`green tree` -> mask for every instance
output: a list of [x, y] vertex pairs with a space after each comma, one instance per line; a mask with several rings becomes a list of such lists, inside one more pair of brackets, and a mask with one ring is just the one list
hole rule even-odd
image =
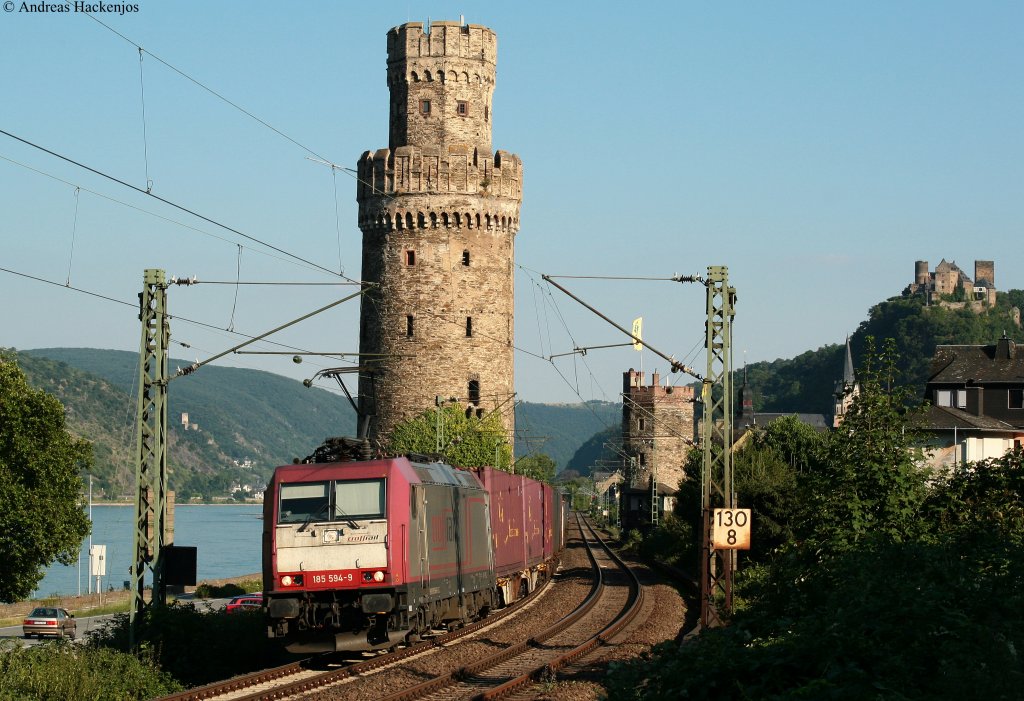
[[544, 482], [551, 483], [555, 477], [557, 465], [551, 457], [543, 453], [535, 453], [521, 458], [514, 463], [514, 472], [528, 477], [535, 480]]
[[80, 471], [88, 469], [91, 462], [91, 448], [88, 442], [74, 437], [65, 429], [64, 408], [57, 399], [28, 385], [24, 375], [11, 357], [0, 354], [0, 563], [0, 601], [11, 602], [27, 598], [43, 576], [43, 569], [55, 560], [68, 566], [76, 560], [82, 541], [89, 532], [90, 524], [79, 503], [82, 486]]
[[506, 439], [507, 434], [499, 414], [491, 413], [479, 418], [474, 415], [468, 416], [459, 405], [447, 405], [438, 409], [426, 410], [421, 414], [398, 424], [392, 432], [387, 450], [395, 454], [417, 453], [422, 454], [437, 454], [439, 428], [442, 443], [440, 453], [446, 461], [453, 465], [463, 467], [493, 466], [508, 472], [512, 463], [512, 447]]
[[893, 542], [902, 542], [920, 535], [924, 526], [920, 512], [926, 495], [927, 476], [917, 434], [908, 425], [913, 411], [907, 408], [913, 397], [911, 389], [896, 383], [898, 358], [894, 341], [887, 340], [881, 352], [876, 353], [873, 339], [868, 337], [862, 366], [857, 375], [860, 390], [838, 429], [832, 433], [819, 468], [810, 472], [804, 480], [805, 495], [798, 536], [825, 550], [836, 551], [845, 549], [867, 538]]

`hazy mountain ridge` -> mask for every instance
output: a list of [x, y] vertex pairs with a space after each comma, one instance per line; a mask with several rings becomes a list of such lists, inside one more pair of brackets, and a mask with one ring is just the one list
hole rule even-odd
[[[174, 380], [168, 390], [168, 458], [171, 488], [184, 495], [222, 495], [233, 482], [263, 484], [273, 467], [307, 455], [328, 436], [355, 435], [355, 415], [345, 398], [317, 388], [306, 388], [299, 381], [263, 371], [208, 365], [194, 374]], [[134, 493], [135, 447], [136, 438], [134, 420], [137, 398], [138, 354], [126, 351], [76, 348], [50, 348], [17, 352], [18, 360], [30, 383], [57, 396], [65, 404], [70, 430], [94, 442], [96, 486], [114, 496]], [[550, 455], [561, 469], [587, 439], [607, 425], [618, 425], [622, 418], [620, 405], [606, 402], [550, 405], [523, 402], [515, 407], [520, 436], [516, 448], [517, 457], [538, 451]], [[183, 412], [199, 430], [185, 430], [180, 421]], [[169, 370], [188, 365], [190, 361], [170, 359]], [[252, 469], [236, 467], [233, 460], [253, 460]]]

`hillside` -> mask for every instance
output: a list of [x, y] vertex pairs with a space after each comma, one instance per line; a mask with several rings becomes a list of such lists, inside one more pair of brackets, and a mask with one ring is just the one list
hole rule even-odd
[[524, 402], [516, 407], [516, 458], [535, 452], [545, 453], [554, 459], [560, 470], [566, 469], [581, 446], [596, 433], [601, 432], [611, 425], [617, 431], [621, 432], [622, 409], [620, 404], [598, 401], [590, 401], [583, 404], [535, 404]]
[[[1024, 340], [1024, 334], [1013, 315], [1013, 309], [1024, 309], [1024, 290], [1011, 290], [1005, 293], [997, 293], [997, 305], [979, 314], [967, 310], [925, 305], [922, 297], [894, 297], [875, 305], [851, 337], [851, 346], [855, 366], [859, 365], [868, 335], [878, 340], [894, 338], [900, 355], [898, 382], [915, 386], [919, 397], [923, 392], [930, 362], [937, 344], [993, 344], [1004, 332], [1019, 342]], [[829, 415], [833, 412], [832, 395], [834, 383], [841, 378], [843, 366], [843, 345], [837, 343], [806, 352], [793, 359], [754, 363], [747, 367], [748, 382], [753, 391], [755, 410], [769, 412], [808, 412]]]
[[[184, 496], [223, 496], [232, 482], [257, 486], [264, 484], [274, 466], [308, 455], [326, 436], [355, 435], [355, 419], [347, 399], [317, 388], [306, 388], [298, 381], [262, 371], [208, 365], [196, 374], [175, 380], [169, 385], [168, 402], [170, 488]], [[71, 430], [93, 442], [95, 461], [93, 472], [97, 492], [115, 497], [134, 493], [137, 353], [95, 349], [51, 348], [19, 352], [17, 357], [31, 384], [57, 396], [65, 405]], [[620, 406], [600, 401], [568, 406], [523, 403], [517, 404], [517, 456], [544, 451], [562, 468], [585, 440], [604, 427], [621, 421]], [[185, 429], [180, 422], [184, 412], [195, 428]], [[168, 367], [185, 366], [189, 361], [171, 360]], [[250, 460], [251, 468], [235, 465]]]
[[[300, 382], [262, 371], [210, 366], [191, 376], [181, 378], [168, 385], [168, 407], [170, 488], [189, 495], [223, 494], [232, 481], [254, 485], [264, 485], [272, 467], [309, 454], [325, 437], [354, 432], [354, 415], [345, 400], [321, 389], [304, 387]], [[31, 383], [55, 394], [66, 405], [72, 429], [95, 443], [96, 473], [102, 488], [114, 495], [130, 493], [134, 479], [135, 421], [137, 353], [92, 349], [38, 349], [18, 354]], [[187, 431], [181, 422], [182, 413], [187, 413], [191, 426]], [[170, 360], [170, 368], [189, 362]], [[253, 464], [248, 468], [235, 466], [248, 460]]]

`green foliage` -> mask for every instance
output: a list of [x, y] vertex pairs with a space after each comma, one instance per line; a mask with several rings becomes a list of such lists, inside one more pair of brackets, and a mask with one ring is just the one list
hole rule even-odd
[[[739, 506], [752, 509], [752, 525], [751, 550], [743, 552], [741, 556], [745, 562], [763, 562], [770, 558], [776, 550], [792, 540], [795, 516], [799, 505], [799, 479], [821, 463], [829, 436], [802, 423], [793, 415], [777, 419], [766, 426], [756, 428], [742, 447], [738, 448], [733, 461], [735, 489]], [[701, 450], [691, 450], [685, 466], [686, 479], [681, 483], [676, 505], [676, 514], [688, 524], [691, 532], [697, 535], [701, 530], [701, 474], [703, 455]], [[689, 554], [684, 556], [684, 562], [696, 562], [696, 543], [689, 545]]]
[[[283, 663], [287, 656], [282, 650], [266, 637], [265, 620], [260, 611], [243, 611], [229, 614], [223, 609], [213, 610], [179, 602], [167, 607], [152, 607], [146, 611], [141, 626], [141, 647], [161, 669], [186, 686], [200, 685]], [[110, 625], [90, 634], [90, 645], [128, 651], [128, 614], [116, 615]]]
[[740, 570], [737, 579], [738, 610], [728, 627], [708, 630], [682, 648], [666, 643], [638, 660], [617, 665], [608, 676], [609, 699], [809, 700], [1019, 698], [1024, 670], [1024, 518], [1024, 452], [1017, 451], [1002, 458], [956, 468], [950, 475], [926, 482], [918, 466], [907, 424], [906, 389], [894, 384], [896, 360], [892, 344], [878, 354], [868, 353], [860, 375], [862, 391], [840, 429], [821, 448], [794, 439], [792, 427], [744, 450], [782, 449], [782, 463], [793, 467], [802, 512], [793, 527], [793, 538], [760, 564]]
[[245, 580], [237, 583], [229, 583], [222, 585], [215, 585], [205, 582], [200, 583], [196, 588], [194, 593], [195, 597], [200, 599], [219, 598], [225, 598], [262, 591], [262, 582], [259, 580]]
[[821, 464], [806, 476], [798, 536], [819, 549], [833, 551], [845, 549], [867, 538], [901, 542], [920, 536], [922, 527], [920, 512], [926, 493], [926, 475], [916, 433], [908, 427], [910, 389], [897, 383], [897, 355], [894, 341], [888, 340], [879, 354], [874, 353], [874, 340], [869, 337], [863, 363], [858, 373], [860, 388], [839, 429], [831, 434]]
[[82, 541], [89, 532], [89, 522], [78, 502], [82, 487], [78, 471], [87, 469], [91, 459], [90, 446], [86, 441], [74, 438], [65, 428], [64, 407], [52, 396], [30, 387], [14, 359], [8, 355], [0, 354], [0, 563], [0, 601], [13, 602], [29, 596], [43, 576], [43, 569], [55, 560], [68, 565], [76, 560]]
[[[992, 344], [1006, 331], [1012, 336], [1023, 335], [1011, 316], [1011, 307], [1024, 308], [1024, 290], [998, 292], [996, 305], [977, 313], [969, 309], [951, 309], [935, 305], [926, 307], [922, 296], [892, 298], [873, 306], [851, 338], [851, 346], [855, 360], [863, 354], [867, 337], [896, 339], [899, 356], [896, 379], [899, 384], [909, 385], [912, 395], [921, 397], [936, 344]], [[791, 359], [754, 363], [747, 367], [748, 382], [753, 391], [755, 411], [800, 412], [832, 414], [832, 398], [829, 390], [842, 375], [844, 346], [834, 343]]]
[[437, 454], [439, 428], [442, 442], [440, 453], [449, 464], [462, 467], [492, 466], [509, 472], [512, 462], [512, 450], [505, 438], [506, 433], [499, 414], [491, 412], [478, 419], [475, 415], [468, 416], [459, 405], [446, 405], [436, 409], [428, 410], [397, 425], [391, 434], [388, 450], [395, 454], [417, 453], [422, 454]]
[[957, 465], [949, 475], [939, 482], [928, 497], [925, 507], [938, 534], [970, 539], [980, 534], [999, 538], [1018, 547], [1024, 546], [1024, 453], [1018, 449], [1001, 457], [980, 462]]
[[649, 559], [663, 564], [687, 569], [691, 569], [696, 561], [696, 553], [694, 547], [696, 536], [690, 523], [671, 514], [666, 514], [659, 524], [646, 535], [639, 544], [630, 544], [631, 547], [638, 547], [640, 554]]
[[12, 641], [3, 641], [0, 645], [0, 699], [26, 701], [50, 701], [57, 699], [68, 701], [120, 701], [152, 699], [182, 690], [182, 686], [153, 665], [139, 660], [133, 655], [97, 646], [83, 646], [61, 641], [26, 647]]
[[[693, 643], [680, 649], [673, 643], [664, 644], [639, 661], [618, 666], [609, 677], [609, 699], [623, 699], [807, 699], [919, 699], [1018, 698], [1024, 670], [1018, 651], [1024, 643], [1024, 560], [1019, 549], [990, 541], [984, 553], [954, 544], [884, 543], [845, 552], [824, 566], [799, 574], [784, 567], [777, 568], [771, 596], [737, 615], [730, 627], [706, 631]], [[1001, 569], [988, 566], [995, 557], [1006, 563]]]
[[536, 453], [519, 459], [515, 462], [514, 469], [515, 473], [523, 475], [535, 480], [550, 483], [552, 482], [555, 476], [557, 465], [551, 457], [543, 453]]

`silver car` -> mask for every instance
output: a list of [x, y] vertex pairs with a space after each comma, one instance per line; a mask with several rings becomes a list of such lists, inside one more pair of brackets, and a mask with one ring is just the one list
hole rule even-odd
[[23, 634], [26, 639], [34, 635], [39, 637], [50, 636], [58, 638], [67, 637], [74, 639], [76, 635], [76, 622], [73, 615], [65, 609], [53, 607], [37, 607], [23, 620]]

